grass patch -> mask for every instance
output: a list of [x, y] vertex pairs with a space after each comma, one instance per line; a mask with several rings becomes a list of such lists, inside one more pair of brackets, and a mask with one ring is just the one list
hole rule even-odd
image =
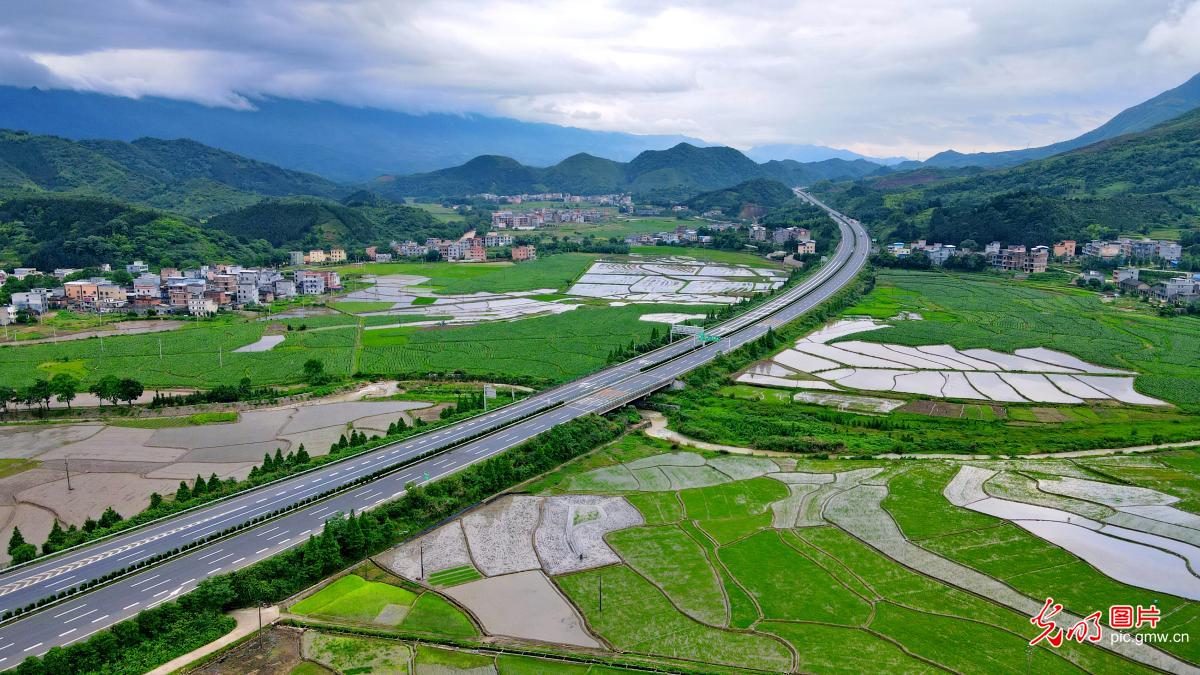
[[36, 467], [41, 463], [39, 461], [23, 458], [4, 458], [0, 460], [0, 478], [11, 476]]
[[435, 586], [444, 587], [453, 586], [481, 579], [482, 575], [471, 565], [462, 566], [438, 571], [430, 574], [428, 579], [429, 583]]
[[144, 418], [114, 418], [106, 421], [111, 426], [152, 429], [206, 425], [211, 424], [236, 422], [240, 416], [237, 412], [206, 412], [183, 416], [175, 416]]
[[402, 629], [455, 637], [471, 637], [479, 634], [473, 623], [462, 611], [440, 596], [431, 592], [424, 592], [417, 600], [401, 625]]
[[864, 626], [871, 612], [869, 603], [846, 588], [821, 567], [786, 544], [776, 531], [763, 531], [737, 543], [719, 548], [719, 556], [732, 573], [752, 594], [768, 619], [803, 620], [850, 626]]
[[463, 651], [439, 648], [426, 645], [416, 645], [416, 662], [418, 666], [441, 666], [448, 669], [463, 670], [493, 666], [494, 661], [493, 657]]
[[379, 301], [338, 301], [330, 305], [337, 310], [349, 314], [354, 314], [378, 311], [384, 311], [392, 308], [395, 303]]
[[[659, 590], [628, 567], [620, 565], [558, 577], [554, 579], [585, 616], [592, 627], [619, 648], [653, 655], [695, 660], [729, 666], [753, 668], [779, 672], [790, 668], [791, 656], [783, 645], [765, 636], [733, 632], [703, 625], [675, 610]], [[599, 576], [603, 576], [603, 612], [599, 606]]]
[[417, 596], [408, 590], [385, 583], [368, 581], [357, 575], [351, 574], [340, 578], [314, 594], [293, 605], [290, 610], [296, 614], [337, 619], [364, 623], [373, 621], [388, 605], [413, 606]]
[[728, 625], [728, 615], [720, 580], [706, 558], [704, 551], [693, 539], [675, 526], [632, 528], [608, 534], [607, 541], [629, 566], [649, 579], [691, 617], [711, 625]]

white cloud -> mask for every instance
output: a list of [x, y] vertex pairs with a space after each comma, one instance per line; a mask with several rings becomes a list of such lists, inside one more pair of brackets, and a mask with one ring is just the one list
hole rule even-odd
[[1151, 28], [1141, 46], [1142, 52], [1154, 55], [1163, 55], [1174, 61], [1195, 65], [1200, 59], [1200, 1], [1194, 1], [1189, 5], [1176, 7], [1171, 14], [1157, 23]]
[[36, 0], [12, 0], [0, 29], [0, 82], [70, 87], [128, 96], [157, 95], [243, 109], [261, 95], [329, 100], [413, 111], [474, 111], [604, 130], [686, 134], [743, 147], [774, 142], [817, 143], [878, 155], [929, 154], [949, 146], [968, 151], [1045, 144], [1083, 132], [1116, 112], [1187, 79], [1200, 65], [1200, 0], [1185, 6], [1169, 0], [932, 0], [762, 1], [530, 0], [230, 0], [208, 3], [126, 0], [68, 6]]

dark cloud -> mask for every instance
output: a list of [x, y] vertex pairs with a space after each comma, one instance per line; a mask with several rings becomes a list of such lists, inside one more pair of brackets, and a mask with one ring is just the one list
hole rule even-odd
[[925, 153], [949, 146], [982, 150], [1046, 143], [1080, 132], [1121, 109], [1182, 81], [1200, 67], [1200, 0], [1005, 0], [862, 0], [833, 3], [815, 0], [701, 1], [597, 0], [587, 2], [464, 0], [110, 0], [102, 3], [8, 0], [0, 25], [0, 82], [91, 90], [126, 96], [157, 95], [237, 108], [252, 107], [257, 96], [279, 96], [420, 111], [482, 112], [607, 130], [682, 133], [743, 146], [773, 142], [814, 142], [882, 155]]

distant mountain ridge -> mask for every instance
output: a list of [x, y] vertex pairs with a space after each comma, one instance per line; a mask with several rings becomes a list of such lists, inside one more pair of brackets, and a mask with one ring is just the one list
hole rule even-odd
[[352, 190], [315, 175], [292, 171], [203, 145], [195, 141], [142, 138], [129, 143], [106, 140], [81, 141], [0, 129], [0, 192], [53, 192], [118, 199], [196, 216], [205, 216], [258, 201], [262, 196], [306, 195], [338, 199]]
[[582, 151], [628, 161], [644, 150], [668, 148], [682, 141], [705, 146], [705, 141], [680, 135], [645, 135], [597, 131], [472, 114], [412, 114], [326, 102], [269, 98], [253, 100], [256, 110], [232, 110], [155, 97], [133, 99], [93, 93], [0, 86], [0, 128], [24, 129], [36, 134], [53, 134], [72, 139], [105, 138], [127, 141], [142, 137], [187, 138], [251, 158], [341, 182], [361, 182], [382, 174], [427, 171], [457, 164], [483, 154], [500, 154], [543, 167]]
[[[1148, 234], [1157, 228], [1196, 233], [1200, 215], [1200, 108], [1143, 131], [1121, 135], [1049, 157], [999, 169], [922, 167], [914, 171], [887, 174], [852, 183], [827, 184], [820, 186], [822, 196], [848, 213], [870, 224], [882, 238], [909, 241], [919, 238], [955, 244], [970, 239], [978, 244], [993, 241], [1031, 245], [1048, 244], [1063, 239], [1082, 241], [1133, 232]], [[1188, 253], [1200, 270], [1200, 246]]]
[[928, 166], [949, 167], [979, 166], [986, 168], [1001, 168], [1052, 156], [1126, 134], [1143, 131], [1200, 107], [1200, 73], [1184, 83], [1123, 111], [1101, 126], [1075, 138], [1041, 147], [999, 152], [965, 154], [952, 150], [947, 150], [932, 156], [923, 163]]
[[432, 197], [457, 196], [487, 192], [501, 194], [550, 191], [594, 194], [628, 191], [647, 197], [669, 197], [681, 200], [700, 192], [719, 189], [760, 178], [776, 180], [788, 186], [806, 185], [820, 180], [860, 178], [879, 171], [882, 166], [863, 160], [828, 159], [820, 162], [804, 163], [788, 160], [757, 163], [736, 149], [722, 146], [699, 147], [686, 143], [680, 143], [668, 149], [644, 151], [626, 163], [582, 153], [574, 155], [555, 165], [543, 168], [525, 165], [509, 157], [490, 155], [477, 157], [461, 165], [431, 172], [401, 176], [381, 176], [371, 187], [393, 197]]

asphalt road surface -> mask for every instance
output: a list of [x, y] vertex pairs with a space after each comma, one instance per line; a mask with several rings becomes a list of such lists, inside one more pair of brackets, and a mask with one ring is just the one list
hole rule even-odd
[[447, 450], [348, 490], [192, 550], [154, 566], [0, 626], [0, 670], [13, 667], [26, 657], [75, 642], [149, 608], [188, 592], [206, 578], [244, 567], [303, 542], [334, 514], [365, 510], [402, 495], [407, 483], [437, 479], [520, 444], [554, 426], [588, 414], [607, 412], [670, 384], [676, 378], [806, 312], [848, 284], [866, 264], [870, 242], [862, 226], [797, 189], [798, 196], [826, 209], [839, 225], [843, 239], [825, 266], [806, 280], [708, 332], [723, 339], [700, 347], [687, 339], [471, 419], [348, 458], [164, 520], [0, 575], [0, 612], [18, 608], [247, 521], [442, 448]]

